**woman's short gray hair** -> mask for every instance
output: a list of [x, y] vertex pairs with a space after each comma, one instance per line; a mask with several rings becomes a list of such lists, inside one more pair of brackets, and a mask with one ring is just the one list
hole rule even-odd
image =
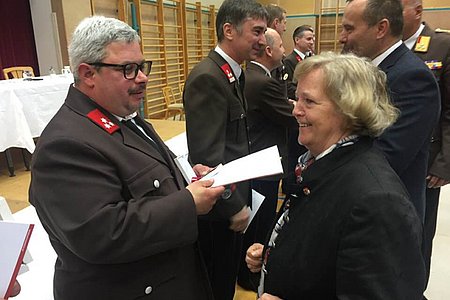
[[92, 16], [81, 21], [74, 31], [69, 48], [69, 59], [74, 78], [76, 84], [79, 79], [78, 72], [78, 68], [81, 63], [96, 62], [101, 62], [106, 56], [106, 47], [113, 42], [126, 42], [124, 43], [140, 42], [140, 38], [136, 31], [127, 24], [117, 19], [100, 16]]
[[300, 82], [305, 75], [316, 69], [321, 69], [324, 75], [323, 82], [326, 96], [336, 103], [338, 108], [348, 121], [348, 126], [352, 133], [356, 134], [372, 136], [373, 137], [381, 135], [384, 130], [396, 121], [399, 113], [398, 109], [393, 106], [390, 101], [386, 85], [386, 74], [380, 70], [366, 59], [357, 57], [352, 54], [339, 54], [327, 52], [322, 54], [311, 57], [298, 64], [294, 73], [294, 77]]

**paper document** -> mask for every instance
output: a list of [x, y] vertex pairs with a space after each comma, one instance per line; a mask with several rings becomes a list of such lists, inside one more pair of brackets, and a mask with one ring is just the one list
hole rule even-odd
[[188, 154], [188, 148], [187, 141], [186, 132], [184, 132], [166, 141], [165, 142], [165, 143], [168, 147], [177, 157]]
[[188, 153], [186, 153], [186, 154], [178, 156], [174, 159], [176, 165], [182, 174], [184, 178], [187, 183], [190, 183], [195, 176], [196, 178], [196, 175], [191, 166], [188, 160]]
[[252, 206], [250, 210], [249, 223], [247, 227], [243, 232], [244, 234], [250, 225], [256, 214], [259, 209], [265, 198], [263, 195], [252, 189]]
[[26, 224], [10, 222], [0, 221], [0, 277], [0, 298], [7, 298], [12, 291], [13, 286], [23, 260], [30, 236], [34, 226], [33, 224]]
[[212, 172], [203, 177], [201, 180], [214, 178], [214, 182], [212, 186], [213, 187], [239, 182], [246, 180], [262, 177], [273, 175], [282, 174], [283, 170], [277, 145], [271, 147], [267, 148], [230, 162], [224, 165], [220, 168], [217, 168]]

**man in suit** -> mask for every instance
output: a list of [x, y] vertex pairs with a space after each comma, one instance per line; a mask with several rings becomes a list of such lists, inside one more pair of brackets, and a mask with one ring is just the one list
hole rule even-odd
[[419, 58], [423, 60], [435, 76], [440, 88], [441, 104], [441, 114], [440, 119], [432, 134], [430, 148], [430, 156], [428, 162], [428, 169], [425, 212], [424, 233], [424, 255], [428, 278], [430, 269], [432, 249], [432, 244], [436, 229], [440, 187], [450, 183], [450, 35], [442, 32], [436, 32], [429, 27], [426, 23], [422, 23], [422, 15], [423, 9], [421, 0], [403, 0], [403, 15], [404, 19], [403, 38], [405, 45], [415, 53]]
[[[293, 34], [294, 48], [293, 52], [284, 59], [284, 63], [286, 72], [286, 76], [287, 94], [289, 99], [296, 99], [295, 90], [296, 92], [297, 83], [294, 79], [294, 71], [297, 64], [313, 53], [315, 38], [313, 28], [309, 25], [301, 25], [294, 30]], [[288, 129], [288, 145], [287, 170], [285, 178], [283, 181], [283, 189], [284, 193], [288, 193], [287, 188], [289, 178], [295, 178], [295, 176], [289, 176], [289, 173], [293, 173], [298, 162], [298, 159], [300, 155], [306, 152], [306, 148], [298, 143], [298, 138], [299, 130], [297, 125], [295, 128]]]
[[[41, 135], [32, 160], [32, 175], [29, 196], [57, 254], [54, 279], [54, 296], [56, 300], [95, 299], [213, 299], [206, 273], [197, 244], [197, 215], [208, 213], [225, 187], [209, 188], [211, 181], [198, 181], [185, 187], [181, 174], [174, 164], [172, 155], [149, 123], [136, 114], [145, 94], [151, 62], [143, 59], [138, 34], [128, 25], [116, 19], [96, 16], [83, 20], [75, 30], [69, 49], [69, 55], [75, 83], [70, 88], [65, 102]], [[206, 166], [196, 166], [197, 173], [208, 171]]]
[[383, 151], [390, 164], [402, 180], [410, 195], [419, 217], [424, 221], [426, 177], [429, 143], [432, 131], [438, 120], [440, 109], [439, 90], [433, 75], [419, 58], [418, 59], [401, 41], [403, 25], [402, 8], [400, 0], [349, 0], [345, 9], [342, 23], [343, 27], [340, 37], [340, 42], [344, 44], [343, 52], [352, 52], [359, 56], [367, 57], [382, 70], [386, 73], [392, 103], [400, 110], [400, 115], [397, 121], [390, 127], [377, 139], [376, 144], [379, 149]]
[[[183, 98], [186, 115], [186, 125], [190, 162], [214, 166], [226, 163], [249, 154], [250, 150], [247, 119], [247, 103], [243, 93], [244, 83], [244, 76], [240, 65], [246, 60], [254, 59], [265, 44], [264, 33], [267, 27], [267, 13], [264, 7], [253, 0], [225, 0], [219, 9], [216, 20], [216, 29], [218, 44], [215, 49], [192, 70], [186, 81]], [[248, 205], [251, 200], [249, 181], [245, 181], [229, 187], [207, 216], [199, 218], [199, 244], [208, 269], [208, 273], [216, 300], [224, 299], [229, 300], [233, 299], [236, 279], [242, 243], [242, 232], [248, 225], [249, 216]]]
[[[274, 145], [278, 147], [285, 172], [287, 165], [287, 129], [299, 127], [292, 114], [293, 106], [285, 96], [283, 88], [276, 79], [271, 76], [271, 71], [281, 65], [284, 54], [284, 49], [280, 35], [274, 29], [268, 28], [265, 34], [266, 40], [266, 46], [260, 50], [255, 60], [248, 63], [245, 73], [246, 79], [245, 94], [248, 104], [248, 122], [252, 153]], [[264, 201], [246, 232], [244, 236], [243, 249], [248, 249], [254, 242], [264, 243], [275, 218], [278, 199], [278, 189], [281, 176], [273, 176], [268, 178], [252, 180], [252, 188], [264, 196]], [[238, 280], [239, 286], [256, 291], [259, 281], [257, 274], [249, 272], [245, 262], [245, 253], [243, 251]]]
[[296, 65], [307, 57], [314, 53], [314, 49], [315, 37], [313, 28], [309, 25], [301, 25], [294, 30], [293, 35], [294, 48], [292, 53], [287, 56], [284, 61], [286, 67], [286, 71], [288, 75], [287, 84], [294, 88], [288, 89], [289, 90], [293, 90], [294, 93], [287, 94], [290, 99], [295, 99], [295, 91], [297, 83], [293, 78], [294, 72]]

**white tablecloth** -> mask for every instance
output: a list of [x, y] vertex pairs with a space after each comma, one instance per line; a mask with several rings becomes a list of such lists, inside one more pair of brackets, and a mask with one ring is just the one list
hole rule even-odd
[[62, 105], [66, 97], [69, 86], [73, 81], [73, 77], [70, 75], [43, 76], [42, 80], [30, 81], [24, 81], [23, 79], [5, 80], [0, 80], [0, 152], [12, 147], [26, 148], [30, 153], [34, 153], [35, 145], [32, 139], [40, 136], [44, 128]]
[[38, 218], [35, 208], [29, 205], [28, 207], [18, 212], [13, 215], [14, 220], [18, 222], [30, 224], [35, 224], [28, 246], [29, 253], [30, 253], [33, 260], [27, 264], [29, 269], [26, 273], [20, 274], [17, 278], [22, 288], [21, 293], [16, 297], [9, 299], [14, 300], [53, 300], [53, 284], [54, 266], [57, 256], [50, 243], [48, 236]]

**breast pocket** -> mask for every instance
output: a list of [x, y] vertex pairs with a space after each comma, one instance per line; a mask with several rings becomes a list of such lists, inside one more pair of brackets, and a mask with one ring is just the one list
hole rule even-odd
[[229, 114], [229, 118], [230, 122], [227, 136], [227, 140], [233, 143], [237, 143], [241, 142], [246, 141], [247, 137], [246, 118], [246, 113], [243, 108], [239, 103], [237, 103], [230, 106]]
[[174, 178], [171, 173], [169, 168], [163, 164], [155, 161], [151, 164], [147, 166], [139, 171], [126, 181], [130, 193], [133, 198], [137, 199], [146, 196], [156, 196], [167, 195], [173, 191], [178, 189], [175, 182]]

